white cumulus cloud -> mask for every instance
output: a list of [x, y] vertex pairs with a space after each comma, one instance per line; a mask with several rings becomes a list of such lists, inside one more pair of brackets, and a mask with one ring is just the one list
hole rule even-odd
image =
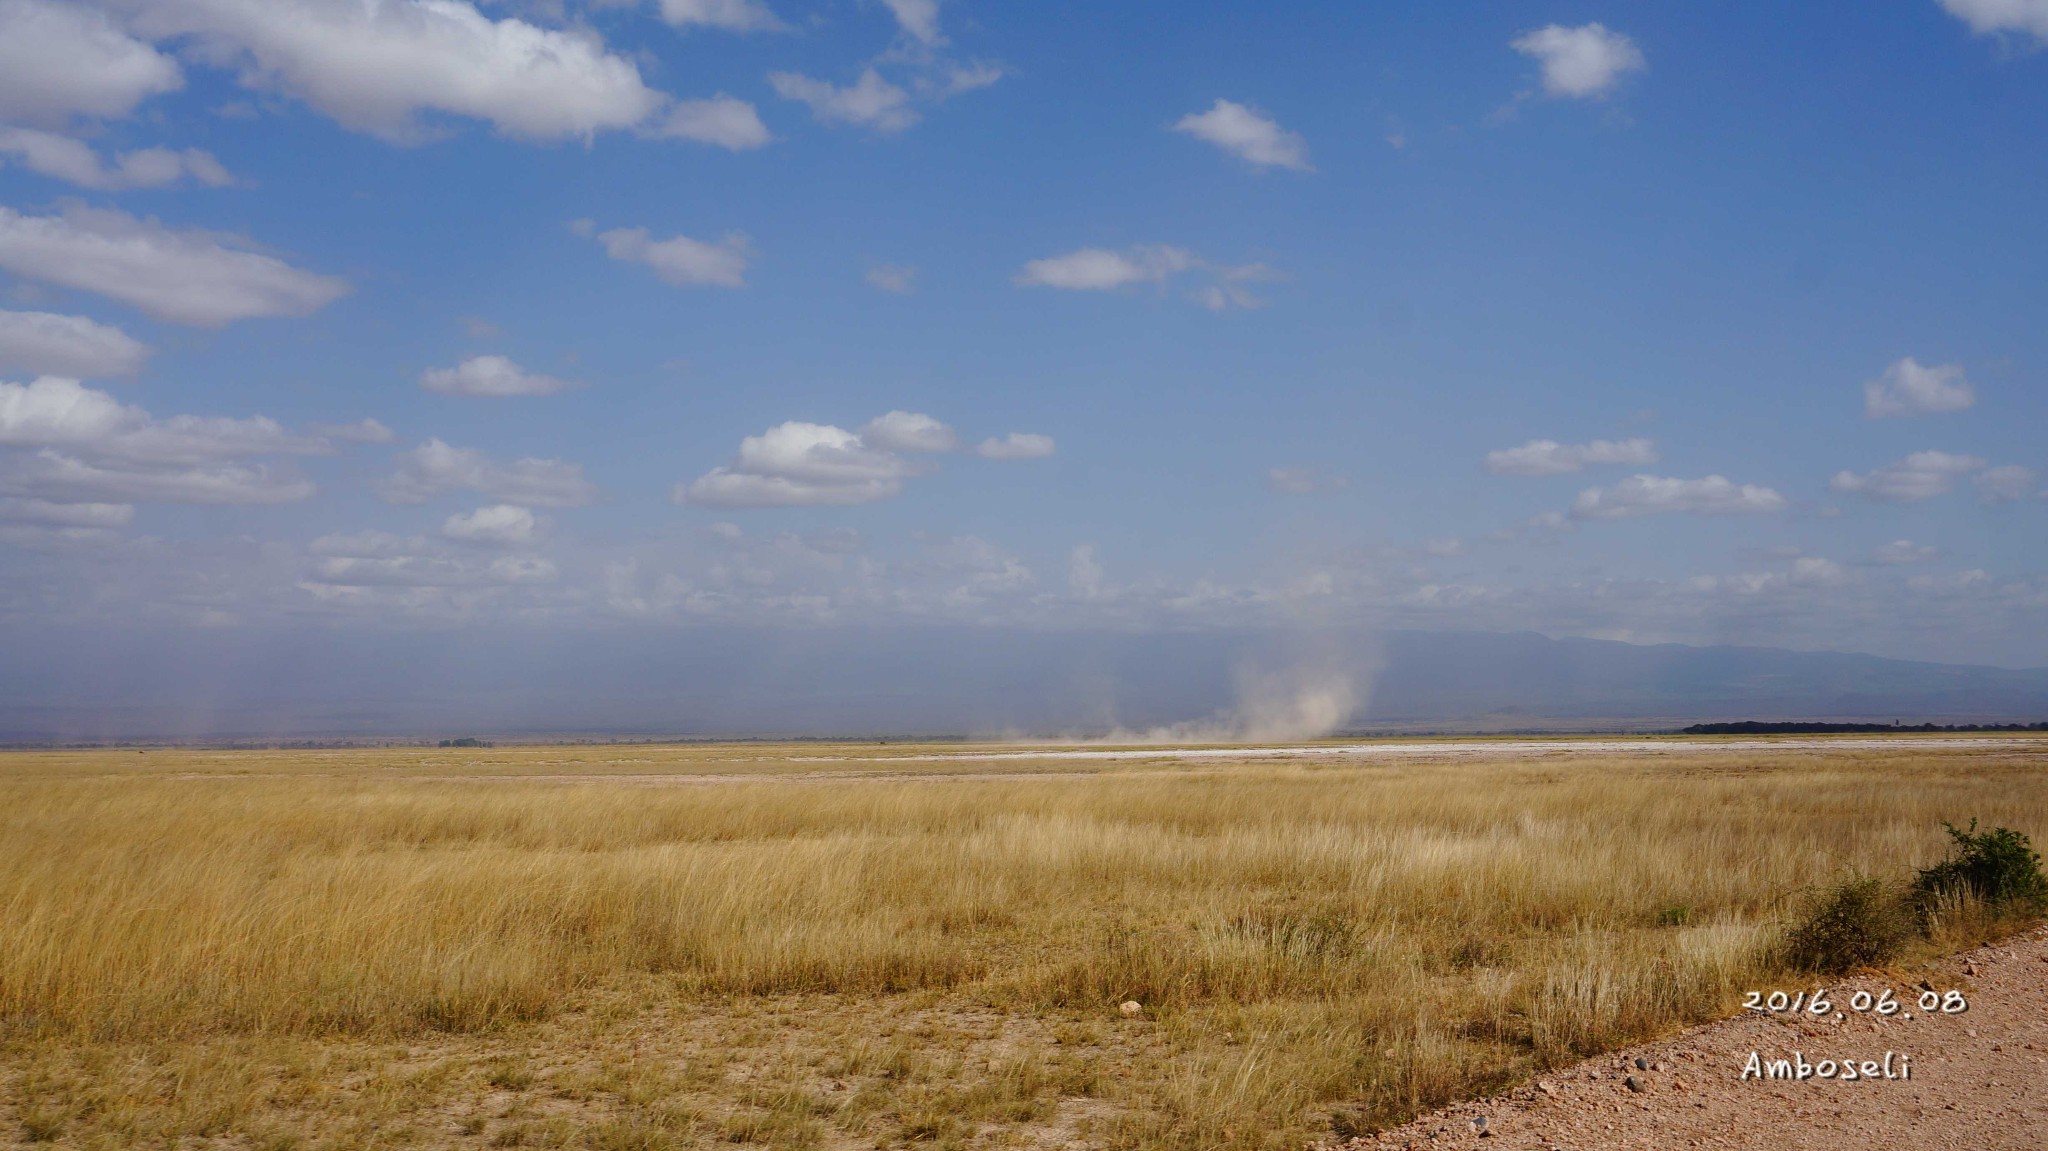
[[820, 122], [864, 127], [885, 135], [900, 132], [919, 122], [920, 114], [911, 106], [910, 93], [885, 79], [871, 66], [864, 70], [854, 85], [838, 86], [794, 72], [775, 72], [768, 78], [776, 93], [786, 99], [806, 104]]
[[1948, 493], [1960, 478], [1985, 470], [1987, 461], [1977, 457], [1931, 450], [1912, 453], [1905, 458], [1864, 474], [1841, 470], [1830, 480], [1830, 488], [1836, 492], [1859, 495], [1881, 502], [1912, 502], [1936, 497]]
[[1774, 513], [1788, 506], [1785, 497], [1771, 488], [1750, 484], [1737, 484], [1718, 474], [1691, 480], [1638, 474], [1605, 488], [1587, 488], [1578, 495], [1570, 510], [1571, 518], [1581, 520], [1611, 520], [1672, 513], [1711, 515]]
[[[927, 414], [895, 410], [866, 423], [858, 431], [801, 421], [786, 422], [743, 440], [734, 460], [672, 490], [674, 502], [712, 507], [741, 508], [860, 505], [892, 498], [902, 493], [906, 480], [932, 471], [931, 466], [905, 456], [954, 452], [962, 447], [956, 430]], [[1032, 459], [1054, 454], [1054, 443], [1049, 436], [1015, 433], [981, 442], [974, 454], [993, 460]]]
[[927, 414], [894, 410], [869, 422], [860, 429], [859, 438], [864, 444], [887, 451], [899, 452], [942, 453], [958, 450], [960, 442], [957, 431]]
[[597, 487], [586, 478], [580, 465], [556, 459], [524, 458], [501, 465], [477, 450], [454, 447], [437, 438], [432, 438], [398, 458], [396, 470], [379, 485], [381, 495], [389, 502], [415, 504], [457, 491], [471, 491], [505, 503], [545, 507], [575, 507], [591, 503], [597, 498]]
[[331, 449], [317, 438], [293, 435], [269, 417], [234, 418], [181, 415], [160, 421], [138, 406], [123, 404], [109, 394], [66, 378], [45, 376], [25, 385], [0, 382], [0, 446], [69, 449], [103, 458], [137, 461], [187, 463], [240, 456], [271, 454], [321, 454]]
[[1622, 441], [1595, 440], [1584, 444], [1569, 445], [1546, 439], [1533, 440], [1519, 447], [1489, 452], [1485, 460], [1486, 469], [1496, 474], [1523, 476], [1547, 476], [1579, 472], [1590, 465], [1616, 465], [1639, 466], [1657, 463], [1660, 458], [1652, 441], [1640, 437]]
[[544, 140], [573, 139], [639, 124], [661, 107], [667, 98], [644, 85], [633, 61], [608, 52], [598, 35], [582, 28], [546, 29], [516, 18], [494, 20], [465, 0], [105, 0], [126, 13], [130, 30], [155, 39], [181, 39], [199, 45], [206, 60], [234, 65], [244, 86], [296, 96], [349, 128], [400, 141], [415, 141], [429, 134], [418, 118], [428, 112], [485, 120], [507, 136]]
[[444, 537], [464, 543], [506, 547], [527, 547], [537, 542], [544, 524], [530, 509], [510, 504], [484, 506], [466, 515], [452, 515], [445, 520], [441, 530]]
[[613, 260], [645, 264], [665, 283], [678, 286], [696, 286], [743, 287], [751, 250], [750, 242], [743, 234], [729, 234], [715, 244], [680, 235], [664, 240], [655, 240], [645, 228], [620, 228], [598, 233], [595, 238]]
[[52, 0], [0, 0], [0, 120], [56, 126], [75, 116], [110, 118], [127, 116], [145, 99], [181, 88], [184, 80], [176, 62], [124, 30], [104, 12]]
[[762, 148], [774, 139], [751, 102], [720, 93], [710, 98], [679, 100], [649, 130], [650, 135], [660, 138], [684, 139], [725, 148], [736, 152]]
[[189, 179], [215, 188], [233, 184], [234, 177], [210, 153], [197, 149], [178, 151], [160, 147], [124, 152], [110, 166], [83, 141], [41, 130], [0, 126], [0, 158], [8, 157], [39, 174], [95, 190], [117, 190], [167, 187]]
[[1259, 167], [1282, 167], [1300, 171], [1311, 171], [1306, 142], [1299, 134], [1283, 129], [1276, 121], [1246, 106], [1219, 97], [1208, 112], [1186, 115], [1173, 125], [1174, 129], [1210, 143]]
[[29, 216], [0, 205], [0, 266], [21, 276], [95, 293], [127, 303], [160, 320], [210, 328], [249, 318], [307, 315], [350, 291], [347, 281], [298, 269], [273, 256], [250, 250], [234, 238], [201, 231], [174, 231], [151, 219], [140, 219], [115, 210], [93, 209], [73, 204], [57, 216]]
[[1974, 388], [1965, 378], [1965, 371], [1959, 364], [1924, 366], [1907, 356], [1888, 367], [1881, 379], [1864, 383], [1866, 416], [1873, 419], [1961, 411], [1975, 406], [1976, 398]]
[[1646, 59], [1630, 38], [1595, 22], [1573, 28], [1555, 24], [1527, 33], [1511, 42], [1511, 48], [1540, 62], [1543, 90], [1552, 97], [1595, 98], [1611, 92], [1626, 74], [1647, 69]]
[[495, 355], [471, 357], [455, 367], [429, 370], [422, 375], [420, 383], [425, 389], [443, 394], [476, 397], [504, 397], [549, 395], [579, 387], [577, 383], [541, 374], [528, 372], [507, 358]]
[[123, 404], [107, 393], [61, 377], [41, 377], [26, 385], [0, 382], [0, 494], [61, 504], [100, 503], [278, 503], [302, 500], [314, 493], [312, 485], [292, 472], [251, 460], [263, 456], [324, 454], [333, 448], [322, 438], [294, 435], [268, 417], [231, 418], [178, 415], [160, 420], [138, 406]]
[[900, 495], [905, 479], [923, 470], [895, 453], [863, 442], [860, 435], [835, 426], [789, 421], [742, 441], [736, 460], [674, 490], [675, 501], [717, 507], [838, 506], [870, 503]]
[[82, 317], [41, 312], [0, 310], [0, 370], [14, 370], [35, 374], [90, 379], [133, 375], [140, 371], [152, 350], [116, 327]]
[[2024, 32], [2043, 42], [2048, 42], [2048, 0], [1940, 0], [1942, 7], [1950, 13], [1966, 22], [1975, 34], [1990, 35], [2008, 32]]

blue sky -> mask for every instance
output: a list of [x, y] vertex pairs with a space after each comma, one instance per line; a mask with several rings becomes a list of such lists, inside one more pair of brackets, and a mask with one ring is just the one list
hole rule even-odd
[[2016, 666], [2048, 664], [2048, 325], [2040, 321], [2048, 243], [2048, 0], [1911, 0], [1894, 4], [996, 5], [977, 0], [558, 0], [0, 0], [0, 620], [236, 628], [839, 626], [939, 622], [1003, 627], [1160, 630], [1328, 624], [1530, 630], [1646, 641], [1765, 643]]

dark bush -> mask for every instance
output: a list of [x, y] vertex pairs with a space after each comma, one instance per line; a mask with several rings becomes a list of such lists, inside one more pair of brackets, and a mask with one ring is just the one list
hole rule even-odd
[[2002, 827], [1978, 835], [1976, 819], [1965, 830], [1948, 823], [1943, 824], [1953, 842], [1951, 854], [1935, 866], [1919, 872], [1914, 884], [1915, 902], [1923, 915], [1944, 899], [1962, 897], [1981, 901], [2002, 914], [2039, 914], [2048, 910], [2048, 877], [2043, 874], [2040, 857], [2024, 834]]
[[1894, 957], [1914, 932], [1914, 919], [1899, 893], [1876, 878], [1855, 878], [1815, 893], [1802, 916], [1788, 926], [1781, 945], [1784, 959], [1793, 968], [1824, 974], [1837, 974], [1857, 968], [1881, 964]]
[[1691, 923], [1693, 916], [1692, 908], [1687, 905], [1670, 905], [1661, 909], [1658, 913], [1656, 922], [1659, 927], [1681, 927]]

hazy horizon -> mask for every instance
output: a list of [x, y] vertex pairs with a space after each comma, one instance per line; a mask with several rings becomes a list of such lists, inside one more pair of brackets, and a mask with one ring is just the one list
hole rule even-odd
[[1502, 633], [1058, 632], [939, 628], [814, 630], [706, 628], [687, 634], [527, 630], [398, 634], [303, 632], [288, 637], [188, 631], [141, 654], [131, 631], [30, 635], [0, 679], [0, 741], [517, 737], [968, 737], [1200, 742], [1288, 741], [1348, 730], [1649, 730], [1722, 719], [2033, 723], [2048, 718], [2048, 668], [2017, 670], [1924, 664], [1826, 652], [1636, 645]]

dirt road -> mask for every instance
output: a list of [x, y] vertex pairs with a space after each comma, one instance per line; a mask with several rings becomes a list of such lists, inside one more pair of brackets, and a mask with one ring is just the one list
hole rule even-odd
[[[1825, 985], [1835, 1011], [1817, 1019], [1809, 1012], [1749, 1013], [1652, 1044], [1554, 1072], [1506, 1096], [1451, 1107], [1397, 1129], [1343, 1145], [1350, 1148], [1483, 1148], [1487, 1151], [1714, 1148], [1766, 1151], [1848, 1151], [1891, 1148], [2038, 1151], [2048, 1147], [2048, 928], [1956, 959], [1925, 980], [1938, 996], [1952, 989], [1962, 992], [1968, 1008], [1956, 1014], [1920, 1009], [1921, 981], [1849, 980]], [[1854, 1009], [1853, 992], [1889, 990], [1901, 1007], [1891, 1016]], [[1774, 1065], [1783, 1060], [1792, 1078], [1771, 1078]], [[1855, 1062], [1855, 1080], [1843, 1078], [1843, 1060]]]

